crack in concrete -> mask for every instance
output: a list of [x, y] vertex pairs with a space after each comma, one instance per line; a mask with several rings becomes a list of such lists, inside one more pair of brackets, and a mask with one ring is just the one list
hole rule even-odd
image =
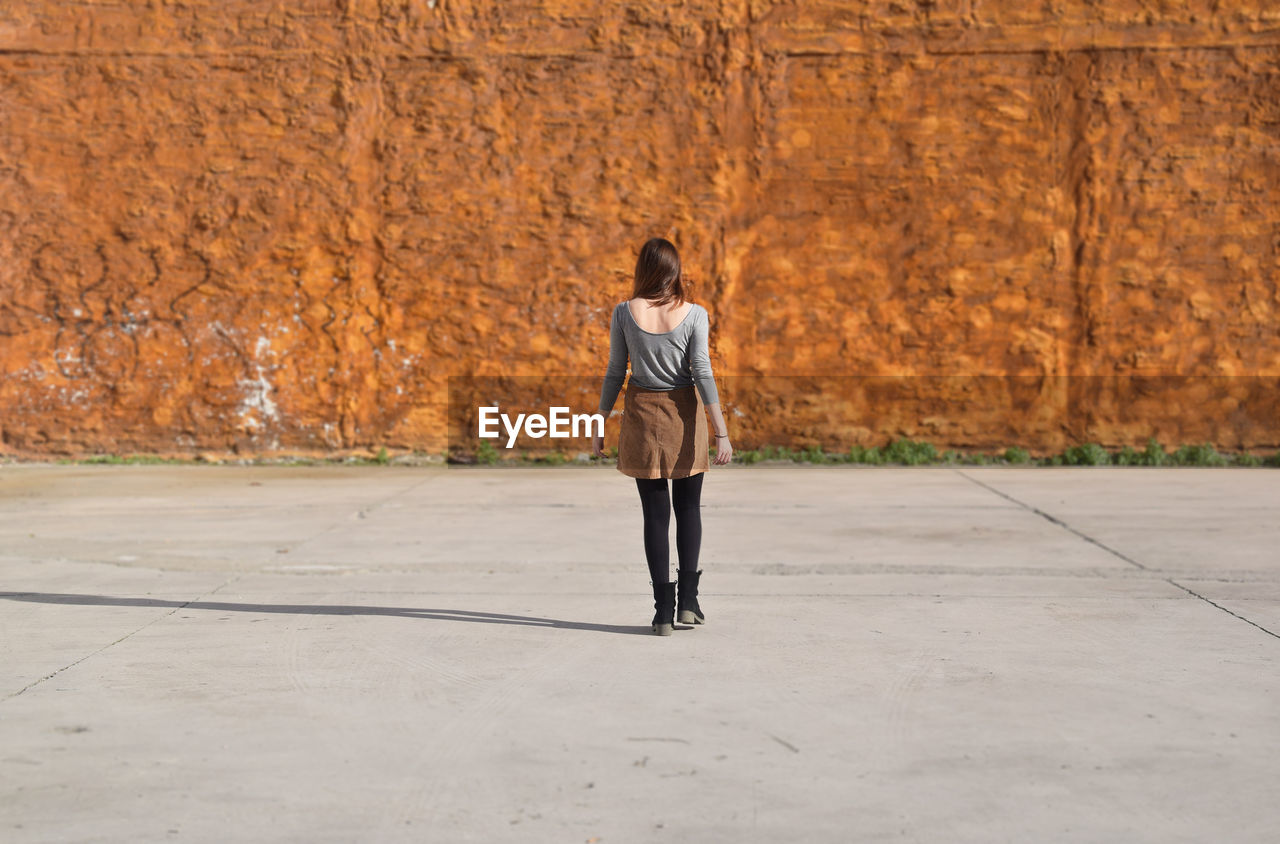
[[801, 752], [798, 747], [787, 741], [773, 734], [769, 734], [770, 738], [790, 751], [797, 754]]
[[74, 667], [135, 635], [153, 625], [171, 616], [178, 611], [212, 596], [242, 577], [244, 572], [235, 575], [213, 589], [190, 600], [151, 620], [130, 632], [84, 656], [37, 679], [20, 689], [5, 696], [4, 701], [8, 701], [21, 695], [30, 689]]
[[1226, 613], [1250, 625], [1275, 638], [1280, 639], [1280, 634], [1277, 633], [1217, 603], [1203, 595], [1177, 582], [1170, 578], [1166, 578], [1165, 581], [1176, 587]]
[[1121, 552], [1074, 528], [1065, 522], [1040, 509], [1019, 500], [987, 484], [972, 477], [957, 469], [953, 471], [968, 480], [1038, 515], [1102, 549], [1112, 555], [1144, 571], [1150, 571], [1148, 567], [1129, 557]]
[[[1065, 522], [1031, 505], [1025, 503], [1009, 495], [958, 470], [952, 470], [966, 479], [1018, 505], [1035, 513], [1125, 561], [1144, 571], [1151, 571], [1147, 567], [1116, 550], [1072, 527]], [[1250, 625], [1275, 638], [1280, 639], [1279, 634], [1217, 603], [1170, 578], [1161, 578], [1167, 583]]]
[[[303, 539], [288, 547], [288, 552], [291, 553], [345, 525], [353, 518], [364, 518], [369, 514], [395, 499], [410, 493], [427, 483], [436, 479], [435, 475], [429, 475], [403, 489], [391, 493], [369, 504], [357, 505], [352, 513], [344, 520], [335, 522], [312, 536]], [[256, 573], [263, 573], [276, 566], [268, 562], [258, 569]]]

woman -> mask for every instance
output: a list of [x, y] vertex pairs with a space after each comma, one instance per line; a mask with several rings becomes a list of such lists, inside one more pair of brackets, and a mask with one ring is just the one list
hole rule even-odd
[[[704, 407], [711, 412], [717, 445], [715, 463], [722, 466], [731, 460], [732, 451], [708, 356], [709, 319], [705, 309], [689, 301], [676, 248], [664, 238], [654, 238], [644, 243], [636, 262], [632, 298], [613, 309], [610, 330], [610, 356], [598, 410], [607, 419], [622, 387], [629, 358], [631, 367], [620, 434], [617, 467], [622, 473], [635, 478], [642, 505], [644, 547], [653, 587], [656, 614], [651, 625], [654, 633], [671, 636], [677, 612], [680, 623], [700, 624], [706, 621], [697, 599], [700, 571], [697, 566], [701, 540], [700, 499], [703, 475], [708, 469], [708, 435]], [[673, 504], [677, 524], [678, 582], [670, 583], [668, 531]], [[603, 437], [593, 437], [593, 453], [603, 458]]]

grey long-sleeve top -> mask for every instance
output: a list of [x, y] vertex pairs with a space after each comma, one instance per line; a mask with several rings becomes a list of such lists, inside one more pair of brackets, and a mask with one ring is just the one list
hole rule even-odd
[[621, 302], [613, 310], [610, 326], [610, 355], [600, 400], [600, 410], [607, 414], [612, 410], [625, 378], [628, 359], [631, 365], [631, 381], [640, 387], [652, 390], [669, 390], [695, 384], [705, 405], [718, 404], [718, 393], [710, 364], [708, 349], [709, 317], [703, 306], [693, 304], [683, 321], [671, 331], [663, 333], [648, 332], [637, 325], [626, 302]]

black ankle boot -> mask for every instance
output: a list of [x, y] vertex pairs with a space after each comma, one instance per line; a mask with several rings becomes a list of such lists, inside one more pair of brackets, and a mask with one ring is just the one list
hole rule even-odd
[[652, 629], [655, 634], [665, 636], [672, 635], [673, 631], [676, 599], [676, 583], [653, 583], [653, 588], [656, 612], [652, 624]]
[[679, 572], [678, 577], [678, 597], [677, 602], [678, 622], [686, 624], [705, 624], [705, 617], [698, 604], [698, 584], [702, 571], [692, 573]]

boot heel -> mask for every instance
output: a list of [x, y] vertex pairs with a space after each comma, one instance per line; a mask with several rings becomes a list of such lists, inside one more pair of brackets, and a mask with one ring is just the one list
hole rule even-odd
[[698, 604], [698, 587], [702, 571], [693, 572], [680, 572], [678, 581], [677, 602], [677, 617], [680, 624], [700, 625], [705, 623], [705, 615]]
[[655, 615], [651, 623], [652, 632], [661, 636], [669, 636], [673, 634], [676, 609], [676, 582], [654, 584]]

